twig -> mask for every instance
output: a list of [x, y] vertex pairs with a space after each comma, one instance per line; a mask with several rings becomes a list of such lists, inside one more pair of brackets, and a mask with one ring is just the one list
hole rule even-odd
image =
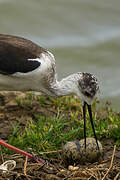
[[26, 172], [27, 163], [28, 159], [28, 156], [26, 156], [24, 166], [24, 171], [25, 177], [27, 175]]
[[116, 145], [115, 144], [114, 148], [111, 161], [109, 168], [106, 173], [102, 179], [103, 180], [105, 179], [111, 169], [113, 165], [114, 156], [115, 156]]
[[114, 178], [114, 180], [117, 180], [120, 174], [120, 172], [118, 172], [118, 173]]
[[30, 167], [26, 169], [29, 171], [33, 168], [31, 167], [36, 167], [36, 171], [38, 169], [40, 169], [44, 167], [44, 164], [38, 163], [34, 164], [36, 163], [32, 164], [30, 164]]
[[[19, 172], [19, 173], [15, 171], [10, 171], [9, 169], [8, 173], [11, 175], [15, 175], [21, 177], [19, 176], [23, 176], [26, 177], [25, 174]], [[27, 177], [33, 178], [33, 176], [29, 175], [27, 175]], [[29, 178], [29, 180], [30, 180], [30, 179]]]
[[30, 180], [27, 175], [26, 170], [28, 158], [28, 157], [27, 155], [25, 160], [24, 167], [24, 175], [25, 175], [27, 180]]
[[41, 156], [43, 154], [49, 154], [62, 152], [62, 150], [58, 150], [56, 151], [52, 151], [44, 152], [40, 152]]
[[103, 179], [101, 177], [101, 174], [99, 170], [97, 170], [99, 178], [99, 179]]
[[0, 149], [0, 153], [2, 161], [3, 163], [4, 161], [4, 159], [1, 147]]
[[96, 174], [90, 169], [87, 169], [87, 173], [85, 174], [88, 174], [98, 180], [98, 178]]

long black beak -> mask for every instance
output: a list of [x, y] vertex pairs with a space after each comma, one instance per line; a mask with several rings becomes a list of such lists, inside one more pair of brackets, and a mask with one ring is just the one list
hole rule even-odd
[[86, 150], [86, 105], [88, 108], [88, 110], [91, 124], [95, 139], [96, 140], [97, 148], [99, 151], [99, 147], [97, 137], [95, 131], [93, 120], [92, 116], [92, 112], [91, 105], [88, 105], [85, 101], [83, 107], [83, 111], [84, 125], [84, 133], [85, 147]]

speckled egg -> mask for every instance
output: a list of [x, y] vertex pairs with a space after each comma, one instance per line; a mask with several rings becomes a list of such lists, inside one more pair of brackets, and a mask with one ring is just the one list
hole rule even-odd
[[98, 161], [102, 158], [103, 152], [102, 145], [98, 140], [99, 150], [97, 148], [96, 142], [94, 138], [87, 138], [86, 141], [86, 148], [85, 150], [84, 139], [80, 140], [81, 141], [76, 140], [67, 142], [63, 147], [63, 151], [62, 156], [63, 160], [66, 165], [84, 164], [88, 162], [93, 162]]
[[87, 138], [86, 141], [86, 151], [85, 148], [84, 139], [83, 139], [79, 141], [80, 145], [81, 163], [82, 162], [91, 162], [100, 161], [98, 160], [102, 159], [103, 154], [103, 150], [102, 145], [100, 142], [101, 141], [98, 141], [99, 149], [99, 151], [96, 144], [96, 140], [93, 138]]
[[75, 141], [70, 141], [65, 144], [62, 149], [63, 154], [62, 152], [62, 158], [65, 164], [67, 165], [72, 164], [70, 165], [79, 163], [80, 159], [81, 159], [80, 148], [80, 144], [78, 140], [73, 140]]

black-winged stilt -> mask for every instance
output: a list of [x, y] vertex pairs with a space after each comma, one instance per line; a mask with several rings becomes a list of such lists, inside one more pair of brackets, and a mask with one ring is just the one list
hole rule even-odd
[[98, 150], [99, 148], [93, 122], [92, 116], [91, 105], [99, 89], [98, 83], [96, 78], [92, 74], [79, 72], [68, 76], [60, 81], [58, 81], [56, 75], [56, 71], [55, 60], [53, 54], [36, 44], [29, 40], [23, 38], [10, 35], [6, 35], [0, 34], [0, 90], [15, 91], [38, 91], [50, 96], [64, 96], [70, 94], [76, 94], [80, 98], [83, 103], [84, 130], [85, 146], [86, 149], [86, 107], [88, 107], [88, 110], [93, 131], [96, 141]]

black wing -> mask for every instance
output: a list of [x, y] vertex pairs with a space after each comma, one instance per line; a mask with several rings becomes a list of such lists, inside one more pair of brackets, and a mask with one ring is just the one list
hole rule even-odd
[[46, 50], [37, 45], [31, 41], [30, 41], [26, 39], [14, 36], [4, 35], [0, 35], [0, 73], [3, 74], [13, 74], [17, 72], [19, 72], [26, 73], [34, 70], [40, 66], [40, 62], [36, 61], [28, 60], [29, 59], [34, 59], [39, 58], [41, 53], [44, 52], [46, 52]]

